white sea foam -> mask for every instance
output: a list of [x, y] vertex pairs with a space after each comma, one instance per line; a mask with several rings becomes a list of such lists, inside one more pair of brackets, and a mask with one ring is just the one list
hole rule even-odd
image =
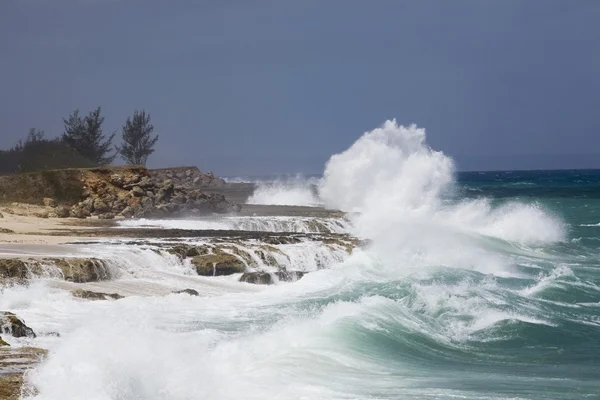
[[348, 232], [350, 228], [349, 221], [344, 218], [327, 218], [277, 216], [260, 217], [228, 217], [193, 219], [179, 219], [159, 220], [139, 219], [123, 220], [118, 222], [119, 227], [134, 228], [144, 228], [149, 227], [171, 229], [202, 230], [238, 230], [268, 232], [320, 233], [343, 233]]

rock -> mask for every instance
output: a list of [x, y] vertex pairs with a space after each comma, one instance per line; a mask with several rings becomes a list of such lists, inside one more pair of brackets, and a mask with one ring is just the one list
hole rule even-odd
[[0, 347], [9, 346], [11, 345], [9, 344], [0, 337]]
[[196, 266], [197, 274], [204, 276], [216, 276], [229, 275], [237, 273], [241, 273], [245, 271], [245, 264], [237, 257], [231, 254], [222, 253], [220, 254], [212, 254], [196, 256], [192, 258], [192, 264]]
[[176, 294], [187, 294], [191, 296], [199, 296], [199, 294], [196, 290], [190, 289], [183, 289], [185, 290], [174, 291], [171, 293]]
[[27, 337], [34, 338], [37, 336], [32, 329], [25, 325], [25, 323], [14, 314], [10, 312], [0, 312], [0, 327], [1, 333], [5, 334], [9, 334], [15, 337]]
[[15, 231], [12, 230], [7, 228], [0, 228], [0, 233], [9, 234], [15, 234]]
[[166, 250], [168, 253], [177, 255], [182, 259], [188, 257], [193, 257], [208, 254], [208, 248], [200, 248], [193, 246], [185, 244], [180, 244]]
[[130, 192], [133, 196], [138, 197], [143, 197], [145, 193], [143, 189], [139, 186], [134, 186], [131, 190]]
[[27, 265], [24, 261], [16, 259], [0, 259], [0, 278], [9, 279], [13, 279], [22, 280], [27, 278], [29, 274], [29, 269]]
[[126, 208], [122, 210], [121, 215], [126, 218], [132, 218], [135, 213], [134, 207], [128, 206]]
[[107, 212], [108, 213], [98, 215], [98, 218], [106, 220], [113, 219], [115, 218], [115, 215], [113, 213]]
[[0, 219], [3, 218], [4, 218], [4, 216], [1, 212], [0, 214]]
[[64, 206], [57, 206], [54, 210], [54, 214], [59, 218], [68, 218], [70, 214], [70, 210], [68, 207]]
[[273, 278], [275, 277], [279, 281], [291, 282], [296, 281], [302, 278], [305, 273], [301, 271], [279, 271], [274, 273], [262, 272], [246, 272], [240, 277], [240, 281], [255, 284], [266, 284], [268, 285], [273, 284], [277, 281]]
[[82, 209], [85, 212], [90, 214], [94, 212], [95, 211], [94, 204], [94, 200], [92, 197], [88, 197], [88, 198], [78, 204], [78, 208]]
[[53, 208], [57, 207], [57, 202], [52, 198], [45, 197], [47, 198], [43, 198], [43, 204], [44, 206]]
[[109, 294], [105, 293], [89, 291], [81, 289], [78, 289], [71, 292], [74, 297], [90, 300], [110, 300], [108, 299], [117, 300], [125, 297], [115, 293]]
[[73, 218], [85, 219], [86, 218], [92, 215], [91, 214], [87, 209], [86, 209], [79, 206], [73, 206], [70, 211], [69, 216]]
[[93, 201], [93, 209], [96, 214], [103, 214], [107, 213], [111, 211], [111, 208], [104, 201], [100, 199], [97, 199]]
[[69, 258], [67, 259], [44, 259], [55, 265], [62, 273], [63, 277], [66, 281], [70, 281], [78, 283], [92, 282], [106, 280], [110, 279], [113, 276], [109, 269], [102, 260], [95, 259]]

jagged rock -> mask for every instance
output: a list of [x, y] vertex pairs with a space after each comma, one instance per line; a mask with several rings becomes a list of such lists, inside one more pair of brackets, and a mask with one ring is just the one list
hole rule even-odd
[[10, 346], [10, 344], [9, 344], [0, 337], [0, 347]]
[[139, 186], [135, 186], [131, 189], [130, 193], [134, 196], [136, 197], [140, 197], [144, 196], [145, 193], [143, 189]]
[[64, 206], [59, 206], [54, 209], [54, 214], [59, 218], [68, 218], [70, 214], [70, 210], [68, 207]]
[[15, 234], [15, 231], [12, 230], [7, 228], [0, 228], [0, 233], [11, 234]]
[[88, 210], [79, 206], [73, 206], [70, 211], [69, 216], [73, 218], [77, 218], [82, 219], [89, 217], [91, 214]]
[[10, 312], [0, 312], [0, 329], [3, 334], [9, 334], [15, 337], [27, 337], [34, 338], [37, 336], [32, 329], [28, 327], [25, 323], [14, 314]]
[[29, 270], [26, 263], [24, 261], [16, 259], [0, 259], [0, 278], [9, 279], [13, 279], [22, 280], [27, 278], [29, 274]]
[[103, 214], [107, 213], [111, 211], [111, 209], [106, 203], [106, 202], [101, 199], [97, 199], [93, 201], [93, 211], [97, 214]]
[[78, 283], [92, 282], [111, 279], [111, 273], [102, 260], [93, 259], [69, 258], [67, 259], [45, 259], [45, 261], [49, 261], [61, 270], [63, 277], [66, 281], [70, 281]]
[[222, 253], [220, 254], [210, 254], [197, 256], [192, 258], [192, 263], [196, 268], [198, 275], [207, 276], [214, 276], [229, 275], [237, 273], [241, 273], [245, 271], [245, 264], [238, 258], [234, 255], [230, 254]]
[[181, 258], [192, 257], [208, 254], [208, 248], [204, 247], [197, 247], [185, 244], [180, 244], [166, 250], [168, 253], [177, 255]]
[[47, 197], [43, 199], [43, 205], [47, 207], [55, 208], [57, 206], [57, 202], [52, 198], [49, 198]]
[[246, 272], [240, 277], [240, 281], [255, 284], [264, 284], [268, 285], [276, 283], [274, 277], [275, 277], [280, 281], [291, 282], [296, 281], [300, 279], [304, 276], [304, 272], [300, 271], [279, 271], [274, 273], [262, 272]]
[[199, 295], [198, 291], [191, 289], [184, 289], [182, 290], [174, 291], [171, 293], [176, 294], [183, 294], [183, 293], [187, 294], [191, 296], [199, 296]]
[[125, 297], [115, 293], [110, 294], [98, 292], [89, 291], [81, 289], [78, 289], [71, 292], [74, 297], [90, 300], [110, 300], [108, 299], [117, 300]]

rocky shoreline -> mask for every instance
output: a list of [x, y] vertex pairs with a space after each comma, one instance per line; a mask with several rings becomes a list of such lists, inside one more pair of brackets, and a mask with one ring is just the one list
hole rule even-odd
[[[343, 219], [343, 213], [312, 207], [241, 205], [252, 192], [252, 184], [230, 184], [210, 173], [202, 173], [195, 167], [170, 168], [161, 170], [127, 167], [84, 170], [51, 171], [46, 174], [0, 178], [0, 261], [0, 289], [28, 286], [40, 280], [53, 289], [67, 291], [75, 302], [118, 302], [130, 296], [205, 296], [201, 289], [217, 282], [242, 290], [263, 290], [266, 286], [296, 282], [333, 262], [340, 262], [365, 243], [349, 235], [331, 232], [319, 219]], [[31, 329], [20, 316], [9, 309], [0, 312], [0, 398], [17, 399], [23, 394], [35, 394], [35, 388], [24, 386], [24, 373], [46, 357], [46, 350], [38, 348], [38, 333]], [[217, 220], [226, 214], [228, 218], [261, 217], [266, 218], [283, 216], [302, 219], [308, 233], [229, 229], [168, 229], [149, 226], [131, 228], [118, 226], [118, 220], [142, 218], [200, 220], [208, 217]], [[119, 258], [105, 249], [119, 249], [120, 254], [139, 254], [133, 266], [142, 270], [157, 262], [176, 268], [185, 279], [161, 284], [163, 271], [149, 276], [156, 281], [150, 290], [142, 292], [136, 282], [136, 272], [123, 267]], [[6, 191], [16, 187], [14, 196]]]

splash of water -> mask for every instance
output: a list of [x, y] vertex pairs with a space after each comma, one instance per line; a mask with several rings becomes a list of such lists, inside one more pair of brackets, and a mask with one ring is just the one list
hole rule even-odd
[[270, 182], [260, 182], [251, 197], [247, 200], [247, 204], [276, 205], [299, 206], [320, 206], [322, 203], [317, 195], [315, 185], [316, 181], [313, 179], [306, 179], [300, 175], [293, 178], [282, 180], [278, 180]]

